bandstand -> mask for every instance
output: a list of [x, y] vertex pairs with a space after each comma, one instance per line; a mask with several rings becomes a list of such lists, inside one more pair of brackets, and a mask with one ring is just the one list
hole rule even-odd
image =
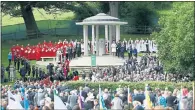
[[[100, 46], [101, 41], [99, 41], [99, 26], [101, 25], [105, 26], [105, 42], [109, 43], [110, 45], [112, 42], [112, 36], [109, 36], [109, 26], [115, 26], [116, 28], [116, 34], [115, 38], [116, 42], [120, 40], [120, 25], [128, 24], [126, 23], [128, 22], [123, 22], [119, 19], [115, 17], [113, 17], [103, 13], [100, 13], [94, 16], [90, 17], [89, 17], [85, 19], [81, 22], [77, 22], [76, 25], [83, 25], [83, 31], [84, 47], [84, 55], [87, 56], [88, 56], [89, 52], [88, 54], [88, 29], [91, 24], [92, 28], [92, 46], [96, 45], [96, 55], [98, 56], [100, 55], [99, 52], [101, 49], [99, 48]], [[110, 47], [108, 47], [111, 53], [111, 45], [108, 46]], [[95, 53], [93, 49], [93, 54]], [[95, 42], [96, 40], [96, 44]]]

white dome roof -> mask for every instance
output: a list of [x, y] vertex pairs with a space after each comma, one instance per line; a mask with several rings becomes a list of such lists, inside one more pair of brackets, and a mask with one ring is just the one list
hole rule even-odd
[[83, 22], [87, 22], [96, 21], [119, 21], [121, 20], [115, 17], [110, 16], [104, 13], [100, 13], [94, 16], [90, 17], [89, 17], [83, 20]]

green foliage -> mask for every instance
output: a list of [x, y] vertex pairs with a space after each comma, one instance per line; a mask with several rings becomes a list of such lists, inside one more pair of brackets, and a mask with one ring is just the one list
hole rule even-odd
[[183, 74], [194, 73], [194, 2], [175, 2], [174, 1], [172, 10], [165, 16], [161, 16], [160, 19], [159, 23], [161, 27], [161, 31], [159, 32], [154, 32], [151, 36], [155, 36], [156, 42], [158, 46], [158, 51], [159, 49], [158, 55], [164, 66], [167, 72], [168, 71], [174, 73]]
[[127, 86], [126, 87], [130, 86], [129, 87], [132, 92], [134, 89], [138, 89], [139, 91], [139, 89], [144, 90], [145, 86], [145, 84], [149, 84], [154, 91], [155, 88], [159, 88], [163, 90], [167, 87], [167, 88], [172, 91], [176, 88], [179, 89], [182, 87], [180, 86], [185, 86], [189, 89], [192, 90], [192, 83], [190, 82], [181, 83], [165, 82], [158, 82], [160, 81], [156, 82], [155, 81], [151, 82], [92, 82], [77, 81], [73, 81], [69, 82], [65, 82], [66, 84], [72, 88], [80, 88], [78, 87], [83, 86], [87, 83], [89, 87], [94, 89], [97, 90], [98, 90], [100, 84], [101, 88], [109, 88], [113, 90], [116, 90], [116, 87], [117, 89], [120, 84], [122, 88], [123, 87]]
[[120, 17], [127, 20], [128, 20], [128, 25], [133, 26], [152, 26], [154, 25], [153, 20], [157, 18], [157, 16], [154, 6], [154, 2], [121, 2], [120, 5], [120, 11], [119, 9]]

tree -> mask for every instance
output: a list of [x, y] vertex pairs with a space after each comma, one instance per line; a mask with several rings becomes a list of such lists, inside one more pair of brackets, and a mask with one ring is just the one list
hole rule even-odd
[[179, 74], [186, 75], [189, 73], [194, 73], [194, 22], [194, 2], [173, 2], [173, 7], [169, 14], [165, 16], [161, 16], [159, 22], [159, 23], [161, 27], [161, 31], [159, 32], [155, 32], [151, 35], [155, 37], [158, 48], [158, 56], [164, 66], [166, 71]]
[[25, 24], [27, 33], [27, 35], [29, 38], [34, 37], [36, 37], [40, 35], [40, 32], [35, 21], [34, 15], [33, 14], [31, 5], [37, 2], [1, 2], [2, 11], [4, 14], [8, 14], [12, 16], [18, 16], [16, 17], [21, 16], [24, 20]]
[[27, 37], [31, 38], [40, 36], [41, 34], [37, 26], [33, 13], [33, 8], [42, 8], [46, 11], [50, 13], [52, 13], [60, 10], [60, 11], [64, 12], [71, 11], [75, 12], [77, 19], [79, 19], [80, 20], [85, 18], [86, 17], [93, 16], [91, 15], [97, 14], [98, 10], [95, 10], [97, 9], [92, 7], [94, 6], [88, 5], [93, 3], [85, 2], [65, 2], [59, 1], [61, 2], [54, 1], [56, 2], [46, 1], [43, 2], [39, 1], [17, 1], [15, 2], [1, 2], [1, 5], [2, 11], [4, 14], [8, 14], [14, 17], [22, 17], [24, 20], [26, 28], [27, 36]]

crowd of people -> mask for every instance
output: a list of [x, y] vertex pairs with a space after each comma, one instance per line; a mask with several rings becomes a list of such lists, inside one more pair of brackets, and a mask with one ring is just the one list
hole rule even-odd
[[[28, 46], [24, 48], [23, 46], [13, 46], [8, 56], [9, 65], [7, 67], [1, 66], [1, 82], [16, 81], [13, 86], [6, 85], [1, 87], [1, 93], [2, 97], [1, 104], [1, 109], [11, 108], [10, 102], [10, 97], [14, 97], [14, 101], [20, 103], [21, 108], [27, 108], [24, 102], [28, 101], [28, 107], [32, 110], [49, 110], [58, 109], [54, 106], [59, 104], [61, 100], [64, 109], [76, 110], [87, 109], [85, 110], [95, 109], [99, 109], [102, 107], [100, 103], [104, 103], [104, 107], [108, 109], [128, 109], [130, 108], [136, 110], [152, 109], [156, 110], [158, 109], [177, 110], [182, 108], [185, 109], [191, 109], [192, 105], [192, 92], [183, 87], [181, 96], [180, 90], [176, 89], [172, 92], [167, 89], [163, 90], [155, 89], [156, 90], [149, 89], [148, 91], [152, 105], [149, 109], [147, 104], [145, 103], [146, 97], [144, 90], [135, 90], [130, 92], [131, 96], [131, 101], [129, 101], [128, 87], [120, 87], [115, 90], [114, 91], [108, 88], [103, 88], [106, 90], [99, 92], [93, 88], [89, 88], [86, 84], [84, 87], [76, 88], [72, 88], [62, 82], [73, 80], [74, 81], [80, 80], [96, 82], [100, 81], [121, 82], [125, 81], [129, 82], [152, 81], [190, 81], [190, 75], [180, 76], [182, 75], [168, 74], [164, 71], [163, 66], [156, 55], [149, 54], [157, 51], [155, 44], [153, 40], [139, 40], [133, 41], [131, 40], [127, 41], [125, 40], [111, 43], [112, 55], [124, 58], [124, 53], [128, 51], [128, 58], [123, 65], [116, 67], [112, 66], [100, 68], [101, 67], [91, 68], [91, 72], [83, 71], [70, 71], [69, 64], [72, 58], [79, 57], [83, 54], [84, 51], [82, 42], [72, 41], [69, 42], [65, 40], [64, 42], [60, 41], [57, 43], [48, 42], [44, 41], [43, 45], [39, 43], [37, 46]], [[30, 64], [30, 60], [40, 60], [40, 57], [49, 56], [56, 57], [57, 50], [63, 52], [63, 60], [56, 66], [50, 62], [46, 68]], [[140, 52], [144, 52], [148, 53], [138, 58], [137, 55]], [[22, 80], [16, 78], [17, 70], [20, 74]], [[94, 50], [89, 41], [90, 52]], [[100, 101], [101, 96], [97, 94], [102, 95], [103, 101]], [[7, 71], [8, 77], [4, 77]], [[52, 54], [48, 54], [49, 51], [54, 53]], [[30, 55], [34, 57], [33, 59]]]
[[180, 89], [176, 88], [171, 92], [167, 87], [163, 90], [158, 88], [152, 88], [148, 85], [144, 88], [139, 90], [135, 89], [130, 91], [129, 87], [123, 87], [119, 84], [118, 88], [113, 89], [107, 88], [99, 88], [99, 90], [96, 88], [91, 88], [86, 84], [77, 88], [73, 88], [66, 84], [67, 83], [55, 81], [49, 85], [40, 83], [40, 81], [25, 82], [21, 81], [17, 81], [13, 86], [9, 85], [5, 85], [1, 87], [1, 110], [9, 109], [13, 109], [13, 108], [17, 109], [22, 108], [33, 110], [52, 110], [56, 109], [73, 110], [93, 110], [91, 109], [97, 110], [104, 109], [131, 110], [129, 109], [138, 110], [142, 110], [146, 109], [155, 110], [192, 110], [193, 104], [193, 92], [185, 87]]
[[[65, 57], [71, 60], [72, 58], [79, 57], [83, 54], [84, 54], [84, 44], [83, 40], [79, 41], [75, 40], [76, 41], [71, 40], [69, 41], [65, 39], [64, 41], [60, 40], [57, 42], [53, 43], [52, 41], [46, 42], [46, 40], [45, 39], [43, 43], [39, 43], [36, 45], [31, 45], [29, 44], [26, 46], [21, 45], [21, 47], [19, 44], [11, 46], [11, 51], [8, 55], [8, 59], [10, 64], [11, 60], [17, 61], [19, 59], [38, 60], [40, 60], [42, 56], [43, 57], [56, 57], [58, 52], [56, 51], [60, 51], [60, 53], [62, 53], [63, 58]], [[111, 45], [112, 54], [115, 54], [116, 56], [120, 56], [124, 57], [124, 52], [129, 52], [129, 58], [131, 54], [136, 54], [140, 52], [157, 52], [157, 48], [154, 40], [142, 40], [144, 39], [138, 40], [131, 40], [130, 38], [128, 42], [125, 38], [123, 41], [114, 41], [110, 44], [108, 42], [105, 43], [106, 50], [104, 50], [108, 52], [110, 50], [108, 45]], [[95, 53], [96, 51], [96, 43], [95, 41], [94, 46], [91, 41], [88, 41], [89, 51], [90, 52], [94, 51]]]

